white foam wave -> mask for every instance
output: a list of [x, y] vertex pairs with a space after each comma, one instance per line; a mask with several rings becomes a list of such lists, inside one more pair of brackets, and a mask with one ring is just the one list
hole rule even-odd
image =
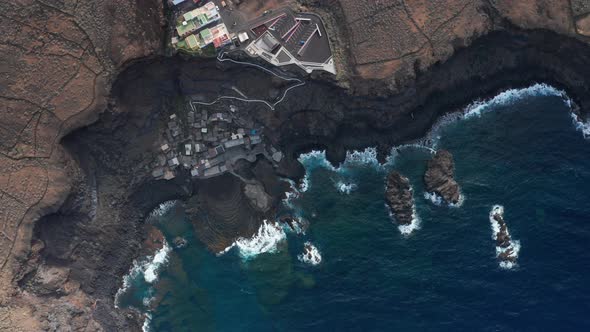
[[306, 169], [306, 173], [301, 181], [299, 188], [299, 191], [302, 192], [306, 192], [309, 190], [310, 186], [309, 173], [311, 171], [307, 170]]
[[377, 158], [377, 149], [374, 147], [368, 147], [361, 151], [359, 150], [347, 151], [344, 163], [340, 165], [339, 170], [342, 166], [351, 165], [367, 165], [379, 167], [382, 166], [379, 162]]
[[437, 206], [444, 206], [446, 205], [450, 207], [461, 207], [463, 204], [465, 199], [463, 194], [460, 194], [459, 199], [457, 203], [449, 203], [447, 204], [443, 197], [433, 192], [424, 192], [424, 198], [432, 203]]
[[307, 264], [314, 265], [314, 266], [320, 264], [322, 260], [321, 254], [320, 253], [316, 246], [315, 246], [310, 242], [309, 241], [304, 243], [304, 252], [300, 254], [297, 256], [300, 261]]
[[327, 160], [326, 155], [326, 151], [324, 150], [318, 151], [320, 150], [311, 150], [313, 151], [303, 154], [298, 157], [298, 161], [306, 167], [306, 169], [313, 169], [321, 167], [331, 170], [336, 170], [334, 166]]
[[176, 200], [170, 200], [162, 203], [157, 207], [150, 212], [148, 216], [148, 219], [155, 218], [162, 216], [166, 214], [176, 205], [178, 201]]
[[424, 197], [432, 203], [437, 206], [442, 206], [444, 203], [444, 199], [439, 195], [433, 192], [424, 192]]
[[[411, 224], [403, 225], [398, 225], [398, 229], [402, 235], [407, 236], [411, 235], [414, 231], [419, 230], [421, 227], [421, 220], [417, 214], [415, 204], [412, 208], [412, 219], [410, 223]], [[385, 204], [385, 206], [388, 211], [390, 218], [394, 221], [396, 220], [395, 216], [393, 212], [387, 204]]]
[[555, 88], [545, 83], [537, 83], [526, 88], [516, 89], [509, 89], [502, 92], [489, 100], [476, 101], [468, 106], [467, 107], [464, 113], [464, 118], [470, 118], [476, 116], [480, 116], [494, 106], [506, 106], [519, 99], [531, 96], [555, 96], [562, 97], [570, 105], [572, 105], [564, 91]]
[[293, 199], [296, 199], [300, 194], [301, 193], [296, 184], [293, 180], [285, 178], [280, 179], [289, 183], [290, 189], [290, 190], [285, 193], [285, 197], [282, 201], [285, 206], [292, 209], [294, 208], [293, 203]]
[[[495, 242], [497, 239], [497, 235], [500, 231], [501, 227], [499, 223], [495, 220], [494, 215], [500, 215], [503, 219], [504, 213], [504, 207], [500, 205], [494, 205], [491, 210], [489, 215], [489, 219], [491, 224], [492, 230], [492, 238]], [[496, 257], [498, 257], [502, 254], [510, 250], [513, 252], [508, 256], [515, 259], [518, 257], [521, 246], [520, 241], [511, 239], [509, 246], [505, 248], [499, 247], [501, 246], [496, 246]], [[499, 264], [500, 267], [506, 269], [511, 269], [516, 266], [517, 263], [506, 260], [502, 260]], [[506, 233], [509, 237], [511, 235], [506, 227]]]
[[152, 319], [152, 315], [149, 313], [145, 313], [144, 316], [145, 317], [144, 320], [142, 327], [142, 331], [145, 332], [149, 332], [150, 330], [150, 323]]
[[493, 110], [499, 106], [507, 106], [520, 99], [532, 96], [556, 96], [562, 98], [563, 102], [567, 105], [573, 118], [575, 127], [582, 132], [585, 137], [590, 137], [590, 123], [585, 123], [578, 118], [574, 113], [575, 104], [564, 91], [544, 83], [537, 83], [528, 87], [519, 89], [509, 89], [502, 92], [490, 99], [482, 100], [477, 100], [461, 110], [444, 115], [435, 123], [420, 144], [424, 144], [436, 149], [440, 136], [440, 130], [447, 125], [462, 120], [480, 116], [485, 113]]
[[[151, 284], [157, 281], [159, 272], [164, 265], [168, 262], [168, 258], [171, 248], [164, 239], [163, 247], [153, 255], [149, 255], [140, 259], [134, 260], [129, 272], [123, 277], [123, 284], [118, 290], [115, 296], [115, 307], [119, 309], [119, 297], [129, 289], [133, 281], [138, 279], [142, 274], [145, 282]], [[150, 304], [152, 297], [152, 292], [148, 291], [146, 296], [143, 300], [144, 304]]]
[[570, 115], [572, 118], [574, 126], [576, 130], [580, 131], [585, 139], [589, 139], [590, 137], [590, 121], [584, 122], [583, 122], [577, 114], [572, 111]]
[[296, 234], [301, 235], [305, 235], [306, 230], [309, 226], [309, 222], [305, 219], [299, 216], [294, 216], [293, 218], [293, 222], [290, 224], [285, 223], [287, 222], [283, 222], [283, 230], [286, 232], [293, 232]]
[[286, 234], [283, 228], [277, 223], [264, 220], [263, 223], [255, 234], [250, 238], [239, 238], [230, 246], [217, 255], [221, 255], [231, 250], [234, 246], [238, 249], [240, 257], [245, 260], [248, 260], [255, 257], [260, 254], [265, 253], [272, 253], [278, 251], [278, 244], [286, 240]]
[[391, 165], [391, 166], [395, 165], [395, 160], [400, 156], [400, 151], [408, 148], [413, 149], [425, 150], [435, 155], [436, 151], [430, 144], [426, 139], [421, 141], [417, 141], [413, 143], [404, 144], [392, 147], [390, 153], [386, 158], [386, 163], [383, 165]]
[[356, 190], [357, 186], [357, 185], [351, 182], [344, 182], [340, 180], [335, 183], [336, 188], [340, 193], [349, 195], [352, 191]]
[[168, 262], [168, 258], [171, 248], [164, 239], [163, 247], [155, 254], [151, 260], [145, 267], [144, 274], [144, 278], [146, 282], [151, 283], [155, 282], [158, 278], [158, 273], [161, 268]]
[[[519, 252], [521, 247], [520, 243], [521, 242], [517, 240], [513, 240], [509, 248], [512, 248], [513, 252], [510, 256], [516, 258], [518, 258]], [[517, 262], [505, 261], [501, 261], [499, 264], [500, 267], [504, 269], [511, 269], [517, 266]], [[496, 250], [498, 256], [502, 251], [499, 251], [497, 247]]]

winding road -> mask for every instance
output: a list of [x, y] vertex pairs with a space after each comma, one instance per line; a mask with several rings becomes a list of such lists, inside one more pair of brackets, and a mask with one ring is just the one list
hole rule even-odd
[[273, 103], [269, 102], [265, 100], [245, 98], [232, 96], [220, 96], [214, 100], [210, 102], [191, 101], [190, 105], [192, 108], [194, 104], [210, 106], [222, 100], [236, 100], [245, 102], [250, 103], [262, 103], [269, 107], [271, 110], [275, 110], [275, 107], [283, 101], [289, 91], [292, 89], [305, 85], [304, 81], [300, 79], [282, 76], [262, 66], [252, 63], [234, 60], [229, 58], [225, 58], [226, 52], [222, 52], [217, 56], [218, 61], [223, 62], [228, 61], [237, 64], [252, 66], [257, 68], [281, 79], [292, 82], [297, 82], [293, 85], [284, 90], [281, 98]]

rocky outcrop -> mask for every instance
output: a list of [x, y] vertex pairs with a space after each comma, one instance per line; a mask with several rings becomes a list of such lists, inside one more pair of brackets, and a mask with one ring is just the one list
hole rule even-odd
[[489, 216], [492, 227], [493, 235], [493, 239], [495, 240], [496, 248], [496, 255], [499, 261], [500, 267], [509, 269], [516, 265], [520, 247], [520, 243], [512, 239], [510, 235], [505, 221], [504, 220], [504, 207], [497, 205], [492, 208]]
[[393, 215], [398, 224], [403, 225], [407, 225], [411, 224], [414, 217], [414, 203], [413, 194], [409, 179], [405, 177], [396, 171], [392, 171], [387, 177], [386, 182], [385, 200]]
[[436, 194], [449, 204], [458, 204], [461, 195], [459, 186], [454, 178], [454, 163], [452, 154], [446, 150], [438, 150], [432, 159], [428, 163], [424, 178], [425, 187], [427, 192]]

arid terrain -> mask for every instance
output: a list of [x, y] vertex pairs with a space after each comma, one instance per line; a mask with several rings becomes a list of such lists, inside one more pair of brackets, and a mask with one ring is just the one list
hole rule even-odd
[[[3, 31], [0, 42], [0, 216], [2, 227], [0, 246], [1, 271], [0, 306], [0, 329], [9, 331], [68, 330], [93, 330], [101, 326], [88, 313], [100, 306], [100, 299], [89, 296], [81, 290], [78, 282], [68, 277], [70, 271], [66, 264], [48, 267], [38, 257], [43, 243], [31, 243], [34, 224], [41, 216], [57, 211], [71, 191], [76, 189], [75, 177], [79, 171], [77, 165], [59, 143], [62, 137], [73, 130], [96, 121], [98, 114], [106, 108], [112, 82], [120, 70], [132, 60], [155, 54], [159, 51], [162, 38], [162, 7], [159, 1], [14, 1], [0, 2], [0, 26]], [[43, 293], [19, 288], [18, 281], [32, 271], [39, 289], [46, 287], [51, 291], [61, 287], [63, 296], [37, 297]]]
[[[359, 77], [365, 80], [377, 80], [377, 85], [397, 92], [430, 67], [451, 57], [458, 49], [468, 46], [479, 37], [495, 30], [500, 30], [510, 25], [526, 29], [547, 29], [588, 42], [590, 41], [590, 4], [583, 0], [560, 0], [556, 1], [544, 0], [529, 1], [483, 0], [453, 0], [449, 1], [413, 0], [383, 0], [369, 1], [341, 0], [339, 1], [305, 1], [312, 8], [319, 8], [328, 21], [333, 22], [339, 27], [332, 38], [338, 53], [342, 51], [339, 69], [355, 83]], [[362, 92], [366, 92], [367, 84], [352, 84]]]
[[[127, 271], [145, 236], [140, 226], [146, 209], [153, 203], [172, 197], [186, 197], [199, 193], [181, 178], [169, 183], [158, 182], [158, 193], [150, 192], [149, 174], [143, 167], [155, 140], [153, 133], [159, 119], [156, 114], [197, 80], [207, 86], [223, 85], [226, 81], [264, 84], [270, 78], [253, 73], [230, 75], [237, 66], [218, 67], [213, 60], [162, 58], [165, 22], [162, 4], [159, 0], [117, 1], [71, 1], [11, 0], [0, 3], [0, 122], [0, 262], [0, 330], [17, 331], [123, 331], [139, 329], [140, 319], [134, 313], [115, 310], [113, 300], [121, 275]], [[535, 81], [545, 81], [567, 90], [582, 108], [589, 108], [590, 45], [590, 5], [584, 0], [475, 1], [379, 0], [299, 1], [322, 14], [331, 30], [332, 46], [338, 57], [341, 85], [350, 87], [349, 91], [329, 82], [310, 80], [304, 88], [296, 89], [274, 113], [258, 105], [250, 110], [267, 129], [268, 138], [287, 155], [281, 169], [265, 171], [263, 163], [252, 168], [251, 176], [268, 185], [265, 189], [277, 201], [282, 192], [273, 192], [270, 188], [281, 175], [297, 178], [302, 171], [292, 157], [298, 152], [317, 146], [326, 147], [330, 161], [342, 161], [346, 149], [377, 145], [382, 153], [392, 144], [421, 137], [440, 116], [477, 98], [510, 86], [520, 86]], [[234, 180], [220, 179], [231, 183], [234, 201], [241, 201], [241, 189]], [[202, 204], [227, 204], [214, 196]], [[249, 233], [257, 228], [249, 226], [243, 228]], [[236, 225], [225, 225], [233, 232]]]

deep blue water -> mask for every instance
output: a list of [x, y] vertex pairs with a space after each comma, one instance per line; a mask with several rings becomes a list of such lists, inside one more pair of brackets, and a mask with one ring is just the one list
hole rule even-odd
[[[308, 191], [292, 202], [296, 209], [311, 224], [305, 235], [289, 233], [273, 253], [265, 253], [244, 261], [236, 247], [220, 257], [206, 251], [197, 241], [180, 205], [157, 220], [170, 242], [176, 235], [184, 235], [190, 243], [187, 248], [171, 251], [167, 264], [161, 268], [158, 281], [150, 286], [155, 294], [150, 325], [152, 331], [552, 331], [589, 331], [590, 322], [590, 143], [574, 128], [567, 105], [560, 96], [524, 94], [519, 97], [486, 105], [489, 112], [447, 125], [439, 131], [438, 147], [450, 150], [456, 161], [456, 178], [465, 197], [463, 206], [455, 208], [434, 205], [423, 197], [422, 177], [430, 154], [427, 149], [405, 148], [384, 166], [350, 161], [338, 170], [323, 167], [321, 158], [308, 158], [306, 162], [310, 186]], [[390, 169], [396, 169], [409, 177], [413, 185], [420, 228], [404, 237], [392, 221], [384, 204], [384, 178]], [[513, 238], [521, 243], [517, 267], [509, 270], [499, 268], [488, 214], [494, 204], [504, 205], [507, 224]], [[297, 260], [305, 241], [311, 241], [321, 252], [322, 262], [315, 267]], [[148, 285], [141, 279], [128, 290], [120, 304], [139, 307]], [[355, 183], [358, 187], [348, 195], [338, 192], [335, 183], [341, 180]]]

